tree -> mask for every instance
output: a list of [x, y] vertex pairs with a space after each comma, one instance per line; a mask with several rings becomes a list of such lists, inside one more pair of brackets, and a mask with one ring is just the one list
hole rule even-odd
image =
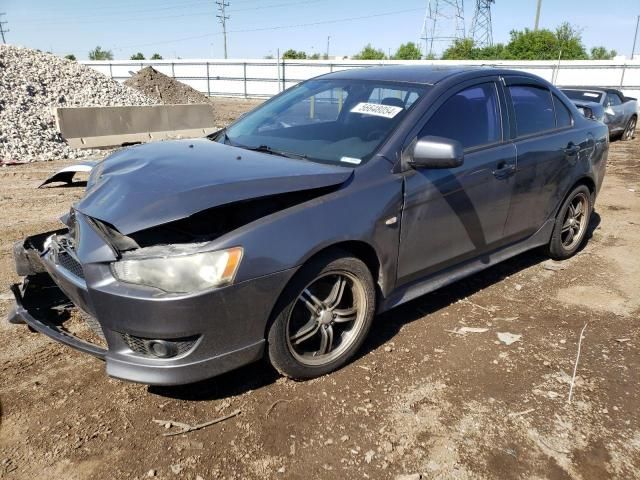
[[562, 59], [584, 59], [588, 58], [585, 48], [582, 42], [580, 31], [565, 21], [553, 32], [547, 29], [532, 31], [528, 29], [521, 31], [514, 30], [510, 32], [511, 37], [510, 41], [505, 50], [506, 58], [510, 58], [522, 60], [550, 60], [557, 59], [560, 55]]
[[145, 57], [143, 53], [139, 52], [130, 57], [131, 60], [145, 60]]
[[371, 44], [367, 44], [360, 52], [353, 57], [354, 59], [363, 60], [381, 60], [386, 58], [384, 51], [380, 49], [375, 49]]
[[492, 60], [503, 59], [507, 58], [506, 47], [503, 43], [499, 43], [491, 46], [487, 46], [478, 50], [476, 55], [477, 59], [488, 60]]
[[612, 50], [608, 51], [605, 47], [601, 46], [591, 48], [591, 53], [590, 57], [594, 60], [609, 60], [614, 58], [617, 54], [616, 50]]
[[319, 60], [321, 57], [319, 53], [316, 53], [312, 54], [309, 58], [309, 59], [314, 60]]
[[471, 59], [472, 60], [495, 60], [509, 58], [504, 44], [498, 44], [481, 48], [477, 47], [471, 38], [455, 40], [452, 46], [451, 46], [443, 52], [442, 59], [453, 60]]
[[542, 60], [557, 59], [559, 51], [558, 40], [554, 33], [547, 29], [542, 29], [534, 31], [527, 28], [522, 31], [512, 30], [510, 33], [510, 41], [507, 45], [506, 50], [507, 58], [522, 60]]
[[109, 50], [104, 50], [99, 46], [97, 46], [94, 50], [90, 51], [88, 55], [90, 60], [113, 60], [113, 55], [111, 51]]
[[64, 58], [72, 61], [76, 61], [76, 58], [74, 54], [66, 54]]
[[149, 58], [152, 60], [162, 60], [163, 58], [159, 53], [155, 53]]
[[289, 49], [283, 53], [282, 59], [306, 59], [307, 57], [306, 53], [303, 51], [297, 51], [293, 49]]
[[394, 59], [405, 60], [418, 60], [422, 58], [422, 55], [420, 50], [414, 42], [410, 42], [400, 45], [393, 57]]
[[442, 55], [442, 60], [468, 60], [476, 58], [478, 49], [475, 46], [473, 39], [469, 38], [465, 38], [463, 39], [458, 39], [454, 40], [453, 44], [444, 51]]
[[588, 57], [584, 46], [582, 42], [581, 31], [567, 22], [563, 22], [560, 26], [556, 28], [555, 34], [557, 38], [559, 47], [561, 51], [561, 58], [568, 59], [587, 59]]

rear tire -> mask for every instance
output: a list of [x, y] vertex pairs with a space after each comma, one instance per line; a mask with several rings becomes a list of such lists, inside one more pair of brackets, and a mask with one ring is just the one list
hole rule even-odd
[[583, 243], [585, 239], [593, 207], [593, 198], [589, 189], [584, 185], [579, 185], [569, 194], [560, 209], [557, 216], [553, 232], [547, 248], [547, 253], [552, 259], [559, 260], [567, 259], [574, 255]]
[[360, 348], [368, 332], [374, 316], [376, 295], [372, 275], [364, 262], [343, 252], [336, 251], [311, 260], [292, 279], [279, 300], [274, 313], [274, 319], [268, 333], [268, 356], [271, 363], [281, 374], [294, 379], [301, 380], [317, 377], [338, 369], [347, 363]]
[[635, 132], [637, 124], [637, 117], [633, 116], [629, 120], [621, 136], [621, 140], [625, 141], [629, 141], [633, 139], [635, 135]]

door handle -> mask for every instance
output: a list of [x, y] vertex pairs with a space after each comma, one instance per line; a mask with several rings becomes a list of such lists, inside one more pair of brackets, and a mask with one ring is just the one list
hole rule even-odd
[[581, 148], [577, 145], [572, 142], [570, 142], [566, 148], [565, 147], [564, 151], [567, 156], [574, 156], [578, 154], [580, 152]]
[[496, 178], [501, 179], [508, 177], [513, 174], [516, 170], [516, 165], [511, 163], [507, 163], [506, 161], [502, 161], [497, 164], [496, 168], [493, 172], [493, 174]]

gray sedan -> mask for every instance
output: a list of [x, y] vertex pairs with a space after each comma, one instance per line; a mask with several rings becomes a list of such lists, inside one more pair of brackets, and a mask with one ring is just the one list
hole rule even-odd
[[596, 113], [597, 119], [605, 123], [608, 127], [611, 136], [619, 137], [623, 140], [631, 140], [635, 135], [638, 116], [638, 104], [635, 98], [627, 97], [619, 90], [608, 88], [603, 89], [587, 87], [566, 87], [561, 90], [580, 108], [586, 108]]
[[[534, 75], [506, 70], [393, 66], [336, 72], [301, 83], [275, 97], [209, 138], [153, 143], [115, 152], [92, 170], [84, 197], [62, 219], [64, 228], [27, 238], [15, 245], [16, 269], [25, 280], [12, 288], [17, 302], [9, 320], [16, 324], [24, 323], [56, 340], [105, 360], [109, 376], [150, 384], [183, 384], [214, 376], [265, 357], [280, 373], [298, 379], [315, 378], [345, 365], [361, 347], [376, 313], [383, 312], [453, 282], [525, 251], [542, 246], [554, 260], [570, 258], [583, 244], [596, 197], [602, 183], [609, 146], [607, 126], [584, 117], [561, 91]], [[84, 336], [67, 326], [78, 311], [94, 333]]]

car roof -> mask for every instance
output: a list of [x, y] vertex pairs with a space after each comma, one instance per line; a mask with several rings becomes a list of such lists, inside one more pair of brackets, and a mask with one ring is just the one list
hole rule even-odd
[[524, 72], [493, 68], [482, 66], [472, 67], [420, 65], [415, 66], [411, 65], [389, 65], [385, 66], [378, 66], [359, 68], [353, 68], [330, 73], [322, 76], [321, 79], [360, 80], [387, 81], [402, 82], [429, 85], [434, 85], [446, 78], [472, 72], [487, 74], [515, 74], [537, 78]]

